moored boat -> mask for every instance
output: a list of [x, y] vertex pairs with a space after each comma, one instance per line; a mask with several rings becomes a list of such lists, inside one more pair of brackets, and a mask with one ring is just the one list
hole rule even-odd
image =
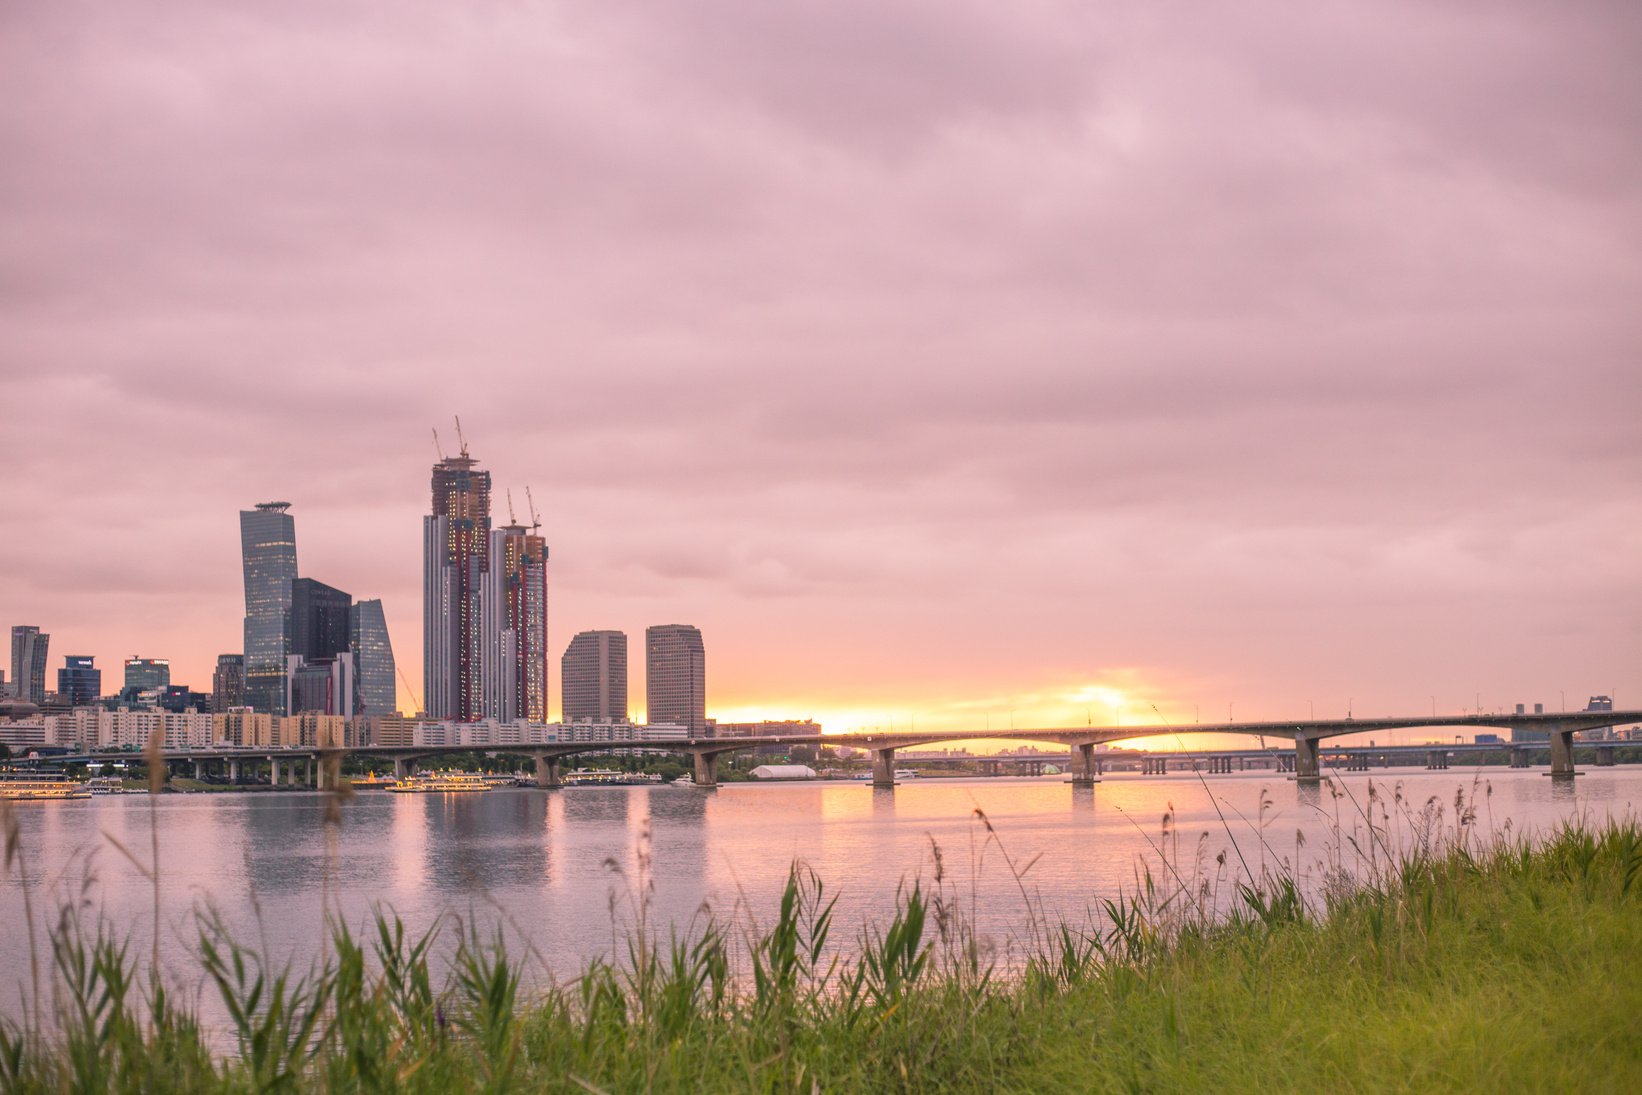
[[386, 787], [388, 791], [398, 793], [461, 793], [490, 791], [493, 785], [482, 775], [464, 772], [438, 772], [409, 776], [395, 781]]
[[90, 798], [92, 793], [83, 782], [70, 779], [61, 773], [49, 773], [8, 771], [0, 773], [0, 798], [12, 801], [30, 801]]

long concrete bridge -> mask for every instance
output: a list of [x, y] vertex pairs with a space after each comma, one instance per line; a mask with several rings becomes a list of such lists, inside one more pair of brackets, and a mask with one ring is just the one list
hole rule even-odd
[[[1144, 738], [1210, 735], [1293, 742], [1284, 766], [1302, 783], [1320, 780], [1323, 742], [1347, 736], [1387, 731], [1454, 730], [1511, 732], [1518, 729], [1547, 735], [1538, 743], [1504, 743], [1486, 748], [1549, 748], [1551, 776], [1574, 776], [1574, 734], [1585, 731], [1642, 722], [1642, 711], [1583, 711], [1547, 714], [1482, 714], [1461, 716], [1365, 718], [1293, 722], [1284, 721], [1132, 726], [1097, 726], [999, 730], [976, 728], [924, 732], [902, 731], [822, 735], [790, 735], [638, 741], [587, 741], [533, 744], [434, 746], [359, 746], [346, 749], [239, 747], [164, 751], [167, 766], [193, 764], [196, 775], [202, 775], [206, 765], [227, 767], [230, 780], [238, 780], [241, 763], [269, 762], [273, 783], [280, 783], [282, 770], [290, 781], [325, 786], [325, 759], [343, 754], [392, 761], [396, 776], [409, 775], [417, 761], [448, 755], [481, 752], [534, 757], [537, 786], [558, 788], [564, 757], [636, 748], [691, 754], [697, 787], [717, 786], [719, 760], [723, 755], [770, 745], [820, 745], [861, 749], [872, 754], [874, 786], [894, 787], [895, 752], [907, 748], [985, 739], [1066, 745], [1074, 784], [1094, 784], [1101, 775], [1097, 745]], [[108, 761], [111, 754], [90, 754], [58, 758], [68, 762]], [[1454, 747], [1424, 747], [1451, 751]]]

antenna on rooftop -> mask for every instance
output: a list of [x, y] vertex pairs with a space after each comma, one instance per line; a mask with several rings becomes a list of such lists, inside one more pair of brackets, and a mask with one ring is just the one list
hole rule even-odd
[[459, 439], [461, 456], [465, 458], [468, 456], [468, 447], [463, 434], [459, 416], [454, 416], [457, 434]]
[[433, 428], [433, 441], [438, 455], [441, 462], [445, 461], [446, 457], [439, 439], [436, 428]]
[[[541, 526], [538, 513], [534, 504], [533, 499], [528, 484], [525, 489], [527, 497], [527, 501], [530, 513], [532, 533], [538, 531]], [[510, 515], [511, 513], [511, 501], [510, 503]]]

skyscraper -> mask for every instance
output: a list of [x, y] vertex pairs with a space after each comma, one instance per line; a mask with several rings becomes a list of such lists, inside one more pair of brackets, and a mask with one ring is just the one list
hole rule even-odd
[[350, 594], [310, 578], [294, 578], [291, 583], [289, 654], [311, 662], [350, 651], [352, 599]]
[[435, 718], [472, 722], [483, 716], [483, 588], [489, 567], [490, 505], [491, 478], [468, 453], [465, 443], [459, 456], [440, 460], [432, 470], [432, 513], [424, 519], [424, 685], [427, 714]]
[[288, 513], [288, 502], [259, 503], [252, 511], [240, 511], [240, 518], [246, 609], [244, 625], [245, 703], [259, 712], [283, 715], [286, 691], [287, 657], [290, 651], [291, 584], [297, 576], [297, 559], [293, 518]]
[[101, 673], [94, 665], [94, 657], [76, 655], [65, 657], [65, 667], [58, 672], [58, 692], [63, 702], [72, 708], [94, 705], [101, 696]]
[[49, 634], [42, 633], [38, 626], [23, 625], [12, 627], [11, 667], [12, 695], [21, 700], [38, 705], [44, 702]]
[[646, 630], [647, 721], [653, 724], [684, 725], [694, 735], [705, 731], [704, 647], [700, 631], [694, 625], [654, 625]]
[[544, 538], [521, 525], [511, 524], [490, 533], [489, 565], [483, 595], [483, 716], [505, 721], [520, 719], [545, 723], [548, 707], [547, 600], [546, 565], [549, 552]]
[[353, 655], [359, 694], [358, 713], [366, 715], [391, 715], [397, 713], [395, 661], [381, 600], [360, 600], [354, 605], [351, 623], [351, 651]]
[[584, 631], [575, 636], [564, 652], [561, 662], [562, 718], [567, 722], [586, 720], [601, 722], [621, 721], [628, 718], [627, 637], [622, 631]]
[[171, 684], [169, 659], [145, 658], [133, 655], [125, 661], [123, 689], [126, 693], [134, 694], [141, 691], [167, 688]]
[[222, 654], [218, 656], [212, 680], [213, 685], [211, 707], [214, 714], [245, 706], [245, 660], [242, 654]]

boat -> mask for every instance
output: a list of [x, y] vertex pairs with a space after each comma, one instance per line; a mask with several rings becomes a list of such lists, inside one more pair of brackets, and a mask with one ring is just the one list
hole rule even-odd
[[899, 780], [917, 778], [918, 773], [909, 769], [894, 769], [894, 779]]
[[92, 793], [83, 782], [72, 780], [60, 773], [0, 772], [0, 798], [12, 801], [29, 801], [90, 798]]
[[693, 776], [687, 773], [678, 777], [671, 782], [671, 786], [693, 787], [695, 783]]
[[491, 790], [492, 784], [479, 774], [463, 772], [438, 772], [413, 775], [396, 780], [386, 787], [387, 791], [397, 793], [450, 793], [483, 792]]
[[587, 786], [655, 785], [662, 782], [660, 774], [650, 773], [637, 773], [609, 770], [595, 770], [577, 769], [565, 774], [562, 781], [566, 787]]
[[96, 776], [86, 780], [84, 786], [90, 795], [97, 796], [126, 793], [122, 778], [115, 776]]

